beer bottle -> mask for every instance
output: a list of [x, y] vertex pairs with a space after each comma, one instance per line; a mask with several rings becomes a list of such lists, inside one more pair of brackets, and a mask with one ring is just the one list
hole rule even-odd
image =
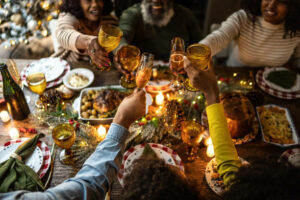
[[1, 65], [0, 63], [0, 68], [2, 76], [3, 84], [3, 94], [9, 111], [11, 115], [14, 120], [21, 120], [25, 119], [29, 115], [30, 111], [22, 90], [15, 82], [9, 73], [7, 67], [7, 65], [2, 63]]

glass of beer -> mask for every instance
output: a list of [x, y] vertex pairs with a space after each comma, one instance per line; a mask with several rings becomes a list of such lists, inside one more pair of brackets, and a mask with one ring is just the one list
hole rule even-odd
[[73, 126], [69, 124], [65, 123], [66, 124], [60, 124], [55, 127], [52, 131], [52, 138], [56, 145], [63, 149], [60, 154], [60, 160], [62, 163], [67, 165], [74, 164], [71, 148], [74, 143], [76, 139], [76, 132]]
[[181, 122], [181, 135], [183, 142], [187, 144], [188, 147], [187, 150], [186, 154], [187, 152], [188, 161], [192, 161], [196, 159], [197, 157], [195, 155], [197, 151], [196, 147], [197, 147], [203, 138], [203, 133], [204, 129], [203, 129], [202, 125], [197, 122], [193, 120], [188, 120], [190, 121], [185, 121]]
[[180, 79], [179, 74], [183, 74], [184, 72], [184, 62], [185, 46], [184, 41], [183, 39], [179, 37], [176, 37], [172, 39], [171, 44], [171, 50], [169, 64], [170, 62], [170, 67], [175, 77], [173, 78], [172, 87], [176, 90], [180, 89], [181, 87]]
[[154, 58], [154, 55], [150, 53], [145, 52], [144, 54], [143, 52], [141, 59], [141, 63], [137, 71], [136, 76], [136, 84], [139, 89], [142, 89], [146, 86], [149, 81], [151, 77], [152, 70]]
[[[47, 84], [44, 73], [38, 72], [36, 73], [29, 74], [26, 78], [26, 81], [28, 85], [28, 87], [32, 92], [37, 93], [40, 97], [46, 89], [47, 85]], [[38, 100], [36, 100], [35, 104], [38, 108], [42, 106], [42, 104], [39, 98]]]
[[[193, 44], [188, 47], [187, 50], [186, 55], [187, 53], [187, 57], [191, 63], [192, 64], [201, 70], [207, 70], [210, 61], [211, 55], [211, 49], [207, 46], [206, 45], [197, 43], [198, 44]], [[187, 90], [192, 91], [199, 91], [197, 88], [193, 87], [189, 79], [187, 78], [184, 83]]]
[[136, 46], [130, 45], [124, 45], [119, 49], [117, 53], [117, 57], [121, 66], [122, 69], [128, 73], [124, 75], [121, 78], [120, 83], [124, 88], [131, 89], [136, 87], [136, 86], [133, 74], [136, 69], [138, 68], [140, 61], [140, 50]]

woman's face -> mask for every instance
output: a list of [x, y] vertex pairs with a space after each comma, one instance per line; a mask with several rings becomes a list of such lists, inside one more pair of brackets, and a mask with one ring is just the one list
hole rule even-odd
[[104, 7], [104, 3], [103, 0], [80, 0], [80, 4], [83, 12], [84, 14], [85, 19], [86, 19], [93, 22], [98, 21], [99, 21], [101, 16], [103, 7]]
[[261, 3], [261, 12], [264, 19], [266, 21], [272, 24], [279, 24], [283, 22], [284, 21], [288, 11], [287, 6], [288, 0], [262, 0]]

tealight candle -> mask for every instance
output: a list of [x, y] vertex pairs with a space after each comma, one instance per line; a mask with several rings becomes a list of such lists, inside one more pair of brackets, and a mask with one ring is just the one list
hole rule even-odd
[[106, 128], [102, 125], [100, 125], [97, 131], [98, 133], [98, 137], [100, 141], [104, 140], [106, 136]]
[[163, 105], [164, 101], [164, 94], [163, 96], [162, 92], [158, 92], [160, 93], [156, 96], [156, 100], [155, 101], [157, 105]]
[[209, 145], [207, 148], [206, 154], [208, 157], [212, 157], [216, 154], [214, 154], [214, 149], [213, 145]]
[[0, 117], [2, 121], [2, 122], [6, 123], [6, 122], [10, 121], [10, 117], [8, 112], [5, 110], [0, 112]]
[[19, 138], [19, 132], [17, 128], [14, 127], [9, 130], [9, 134], [12, 140], [13, 139], [14, 140]]

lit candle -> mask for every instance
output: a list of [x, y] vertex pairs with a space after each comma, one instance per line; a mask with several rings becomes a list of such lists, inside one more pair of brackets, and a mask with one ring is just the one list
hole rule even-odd
[[206, 138], [204, 142], [205, 146], [209, 146], [213, 144], [212, 143], [211, 137], [207, 137], [209, 138]]
[[162, 92], [158, 92], [160, 93], [156, 96], [156, 104], [159, 105], [163, 105], [164, 101], [164, 94], [163, 96]]
[[152, 71], [152, 77], [155, 78], [156, 78], [158, 73], [157, 68], [153, 68]]
[[106, 136], [106, 128], [102, 125], [100, 125], [97, 131], [98, 131], [98, 137], [100, 141], [104, 140], [104, 139]]
[[214, 149], [213, 145], [209, 145], [207, 148], [206, 154], [208, 157], [212, 157], [216, 154], [214, 154]]
[[0, 112], [0, 117], [3, 123], [4, 121], [5, 123], [9, 121], [10, 121], [10, 117], [7, 111], [5, 110]]
[[19, 138], [19, 132], [17, 128], [14, 127], [9, 130], [9, 134], [12, 140], [13, 139], [14, 140]]

